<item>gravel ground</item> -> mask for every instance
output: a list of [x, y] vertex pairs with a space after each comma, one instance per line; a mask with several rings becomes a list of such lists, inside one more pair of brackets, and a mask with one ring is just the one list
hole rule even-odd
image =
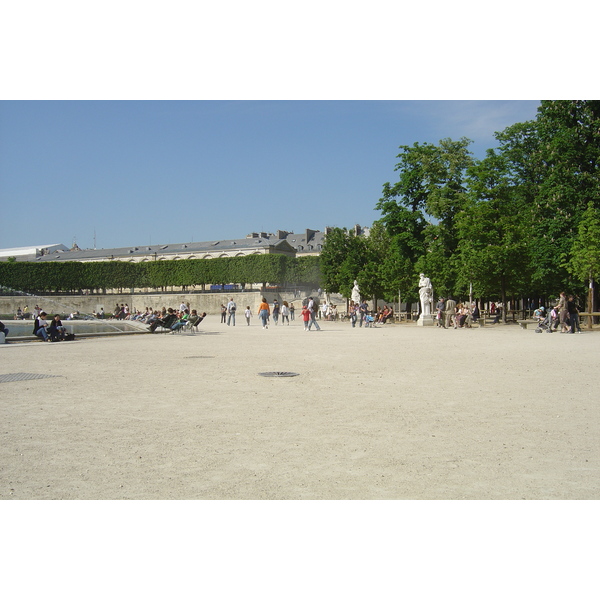
[[[138, 335], [82, 339], [56, 344], [36, 342], [0, 345], [0, 377], [24, 373], [53, 377], [0, 382], [0, 499], [337, 499], [598, 499], [600, 495], [600, 424], [599, 385], [600, 332], [579, 335], [539, 334], [512, 324], [453, 331], [418, 327], [412, 324], [352, 329], [348, 323], [321, 323], [322, 331], [305, 332], [300, 321], [263, 330], [255, 317], [252, 326], [226, 327], [214, 316], [203, 321], [200, 333]], [[262, 378], [260, 372], [295, 372], [295, 377]]]

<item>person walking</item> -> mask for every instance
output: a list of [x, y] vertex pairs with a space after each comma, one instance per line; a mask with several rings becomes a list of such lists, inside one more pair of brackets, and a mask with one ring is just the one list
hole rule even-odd
[[289, 312], [290, 314], [289, 307], [287, 301], [283, 301], [281, 308], [281, 310], [282, 324], [283, 324], [287, 321], [288, 327], [290, 323], [289, 320]]
[[227, 312], [228, 314], [227, 323], [228, 327], [233, 321], [233, 326], [235, 326], [235, 315], [237, 306], [233, 299], [234, 298], [231, 298], [227, 305]]
[[360, 321], [358, 326], [362, 327], [368, 313], [368, 306], [367, 302], [363, 300], [359, 305], [358, 309]]
[[444, 312], [445, 317], [444, 328], [448, 328], [450, 325], [450, 323], [453, 323], [455, 329], [457, 328], [456, 317], [455, 312], [456, 314], [456, 302], [450, 297], [446, 299], [445, 308], [445, 314]]
[[569, 311], [567, 305], [567, 299], [564, 291], [560, 293], [559, 302], [554, 308], [557, 309], [559, 317], [561, 328], [560, 333], [569, 333]]
[[357, 312], [358, 306], [355, 302], [351, 300], [350, 303], [349, 310], [349, 314], [352, 327], [354, 328], [356, 324], [357, 318]]
[[496, 306], [496, 315], [494, 321], [493, 319], [493, 324], [495, 324], [499, 323], [503, 316], [504, 305], [503, 304], [500, 300]]
[[307, 331], [309, 330], [310, 310], [309, 312], [308, 306], [303, 306], [301, 312], [302, 317], [304, 325], [304, 330]]
[[290, 316], [290, 320], [293, 321], [295, 320], [295, 308], [293, 303], [290, 303], [289, 310]]
[[321, 329], [316, 320], [316, 317], [318, 309], [318, 304], [317, 306], [313, 298], [314, 297], [309, 297], [309, 301], [307, 307], [310, 314], [310, 321], [308, 327], [309, 332], [313, 324], [316, 330], [320, 331]]
[[567, 307], [569, 315], [570, 329], [570, 333], [575, 333], [576, 328], [580, 335], [581, 331], [579, 320], [579, 314], [575, 300], [573, 295], [569, 295], [567, 302]]
[[280, 306], [277, 299], [274, 299], [273, 303], [273, 307], [272, 314], [273, 320], [276, 326], [278, 325], [278, 321], [280, 312]]
[[444, 320], [445, 302], [444, 298], [440, 297], [438, 302], [436, 305], [437, 317], [436, 315], [437, 321], [436, 326], [439, 327], [445, 328]]
[[264, 297], [263, 297], [258, 309], [258, 315], [261, 320], [263, 324], [263, 329], [268, 329], [268, 320], [270, 313], [270, 308], [268, 303]]
[[246, 310], [245, 311], [245, 316], [247, 323], [248, 327], [250, 325], [250, 321], [252, 314], [251, 309], [250, 311], [250, 306], [247, 306]]

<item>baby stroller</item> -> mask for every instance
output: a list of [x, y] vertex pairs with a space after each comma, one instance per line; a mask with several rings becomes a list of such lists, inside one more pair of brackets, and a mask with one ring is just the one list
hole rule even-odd
[[374, 328], [375, 326], [375, 319], [372, 315], [368, 314], [365, 317], [365, 326], [370, 328]]
[[551, 319], [550, 315], [547, 315], [547, 316], [539, 321], [538, 326], [535, 330], [536, 333], [546, 332], [550, 333], [552, 332], [551, 327]]

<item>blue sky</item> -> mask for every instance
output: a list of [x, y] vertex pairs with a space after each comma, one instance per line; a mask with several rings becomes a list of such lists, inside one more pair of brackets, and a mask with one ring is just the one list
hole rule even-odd
[[200, 241], [242, 237], [253, 231], [321, 229], [327, 226], [351, 227], [356, 223], [369, 226], [380, 214], [374, 210], [384, 182], [397, 180], [394, 170], [399, 145], [465, 136], [473, 140], [472, 151], [481, 158], [486, 148], [495, 146], [494, 132], [514, 123], [534, 118], [539, 101], [237, 101], [0, 101], [0, 204], [18, 217], [0, 229], [0, 247], [6, 248], [49, 243], [77, 244], [83, 248], [97, 247], [106, 248], [151, 243]]

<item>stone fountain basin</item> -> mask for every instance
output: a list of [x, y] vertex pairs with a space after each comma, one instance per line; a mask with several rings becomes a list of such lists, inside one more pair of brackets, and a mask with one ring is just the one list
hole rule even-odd
[[[63, 319], [62, 324], [66, 329], [68, 333], [72, 333], [80, 337], [88, 337], [110, 335], [117, 335], [141, 333], [148, 333], [148, 325], [134, 321], [102, 320], [69, 320]], [[32, 333], [34, 321], [30, 320], [22, 320], [4, 321], [5, 326], [9, 329], [9, 335], [6, 341], [31, 340], [39, 339]], [[48, 323], [52, 319], [47, 319]]]

